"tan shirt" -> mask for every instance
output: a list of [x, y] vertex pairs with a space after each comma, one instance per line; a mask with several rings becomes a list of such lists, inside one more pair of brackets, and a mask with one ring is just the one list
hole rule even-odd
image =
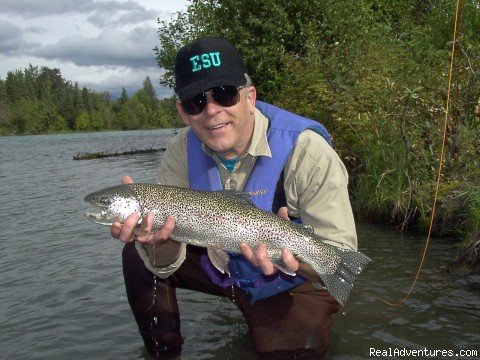
[[[320, 135], [310, 130], [306, 130], [299, 135], [296, 145], [285, 166], [284, 173], [284, 186], [288, 209], [290, 215], [301, 218], [303, 223], [313, 226], [316, 235], [320, 236], [326, 243], [345, 248], [357, 250], [357, 239], [354, 220], [347, 190], [348, 175], [344, 165], [336, 153]], [[242, 190], [253, 168], [256, 157], [263, 156], [272, 157], [266, 134], [268, 126], [268, 120], [260, 111], [256, 110], [254, 131], [251, 143], [247, 153], [241, 158], [237, 162], [232, 173], [228, 171], [213, 152], [204, 146], [204, 151], [216, 161], [219, 169], [221, 180], [225, 190]], [[160, 184], [184, 187], [189, 187], [187, 153], [187, 133], [190, 128], [184, 128], [172, 139], [162, 159], [158, 177]], [[154, 270], [142, 245], [137, 244], [137, 248], [147, 267], [158, 276], [164, 278], [173, 273], [181, 264], [185, 257], [185, 246], [179, 259], [167, 268]]]

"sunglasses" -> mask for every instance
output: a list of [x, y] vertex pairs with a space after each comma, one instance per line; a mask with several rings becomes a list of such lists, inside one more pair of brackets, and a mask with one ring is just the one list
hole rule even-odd
[[180, 101], [185, 112], [189, 115], [197, 115], [201, 113], [204, 109], [206, 105], [207, 101], [206, 94], [209, 93], [212, 95], [213, 100], [221, 106], [226, 107], [230, 107], [238, 103], [240, 98], [239, 95], [239, 90], [247, 86], [235, 87], [237, 86], [218, 86], [206, 91], [200, 93], [188, 99]]

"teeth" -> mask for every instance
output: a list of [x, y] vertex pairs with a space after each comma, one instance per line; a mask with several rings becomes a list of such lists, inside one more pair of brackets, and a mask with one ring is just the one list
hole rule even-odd
[[213, 127], [208, 128], [211, 130], [220, 128], [224, 126], [224, 124], [220, 124], [222, 125], [218, 125]]

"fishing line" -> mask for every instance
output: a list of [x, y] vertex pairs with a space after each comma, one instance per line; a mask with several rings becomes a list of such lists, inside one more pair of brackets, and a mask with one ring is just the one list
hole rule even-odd
[[445, 108], [445, 116], [442, 140], [439, 159], [439, 164], [437, 172], [436, 183], [431, 216], [425, 245], [419, 266], [411, 286], [409, 290], [402, 300], [396, 303], [393, 303], [382, 298], [359, 290], [361, 292], [374, 297], [390, 306], [397, 307], [401, 305], [409, 298], [415, 287], [423, 266], [424, 262], [430, 242], [437, 202], [443, 166], [447, 130], [448, 128], [448, 119], [450, 111], [450, 103], [451, 91], [454, 67], [455, 47], [457, 39], [457, 27], [459, 19], [459, 9], [461, 0], [457, 0], [456, 5], [456, 10], [453, 34], [453, 38], [451, 54], [449, 76], [448, 83], [447, 96]]

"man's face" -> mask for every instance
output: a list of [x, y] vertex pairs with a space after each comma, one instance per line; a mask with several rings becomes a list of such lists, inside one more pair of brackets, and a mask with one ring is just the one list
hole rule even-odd
[[210, 93], [206, 93], [206, 105], [202, 112], [197, 115], [192, 115], [186, 114], [180, 102], [177, 102], [177, 109], [185, 124], [190, 125], [195, 133], [205, 145], [211, 149], [220, 156], [226, 159], [234, 158], [242, 155], [247, 151], [253, 131], [254, 123], [254, 115], [256, 95], [256, 91], [253, 85], [239, 90], [239, 100], [237, 104], [229, 107], [222, 106], [215, 101]]

